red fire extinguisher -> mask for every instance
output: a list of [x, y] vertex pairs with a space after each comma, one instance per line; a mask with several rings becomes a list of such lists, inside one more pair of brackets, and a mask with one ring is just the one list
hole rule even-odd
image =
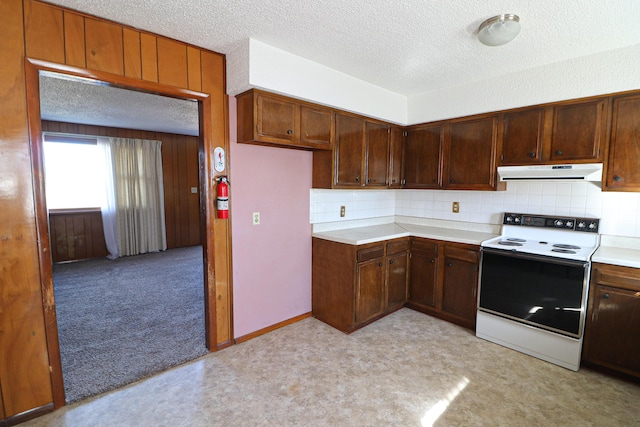
[[217, 217], [220, 219], [227, 219], [229, 215], [229, 191], [228, 180], [226, 176], [221, 176], [216, 178], [217, 184]]

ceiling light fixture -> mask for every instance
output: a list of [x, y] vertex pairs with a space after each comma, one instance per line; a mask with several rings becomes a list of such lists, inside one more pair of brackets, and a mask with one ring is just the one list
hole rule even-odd
[[490, 46], [499, 46], [507, 43], [514, 39], [520, 32], [519, 16], [512, 14], [503, 14], [485, 20], [479, 27], [478, 38], [481, 43]]

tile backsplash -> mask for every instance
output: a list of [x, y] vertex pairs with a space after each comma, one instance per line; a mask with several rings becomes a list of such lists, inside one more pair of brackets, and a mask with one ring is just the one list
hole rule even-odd
[[[477, 223], [500, 224], [505, 211], [534, 214], [601, 218], [600, 234], [640, 238], [640, 193], [604, 192], [593, 183], [537, 182], [509, 182], [505, 191], [388, 190], [328, 190], [312, 189], [310, 193], [310, 223], [315, 224], [393, 216], [402, 216]], [[452, 213], [452, 202], [459, 202], [459, 213]], [[340, 206], [345, 206], [345, 217], [340, 217]]]

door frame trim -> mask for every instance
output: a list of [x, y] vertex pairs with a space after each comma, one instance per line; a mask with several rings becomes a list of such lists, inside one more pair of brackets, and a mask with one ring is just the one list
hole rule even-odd
[[211, 351], [217, 351], [217, 325], [214, 270], [215, 262], [215, 239], [212, 221], [213, 213], [214, 192], [207, 183], [211, 182], [212, 158], [213, 149], [208, 142], [212, 141], [211, 98], [209, 94], [180, 88], [164, 84], [152, 82], [40, 60], [26, 57], [25, 62], [25, 70], [28, 124], [33, 186], [35, 220], [47, 347], [54, 404], [55, 409], [66, 405], [62, 369], [53, 283], [51, 250], [46, 202], [42, 139], [39, 80], [40, 72], [49, 72], [101, 81], [111, 86], [181, 99], [197, 100], [199, 104], [199, 115], [200, 131], [198, 141], [200, 178], [199, 182], [200, 192], [201, 230], [203, 251], [205, 331], [206, 346]]

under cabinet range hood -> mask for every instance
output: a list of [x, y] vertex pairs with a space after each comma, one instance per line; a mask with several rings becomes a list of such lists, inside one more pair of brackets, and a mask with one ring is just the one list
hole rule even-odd
[[502, 166], [497, 169], [500, 181], [506, 182], [513, 181], [546, 181], [569, 182], [602, 182], [602, 173], [603, 167], [602, 163], [592, 163], [590, 164], [569, 164], [547, 165], [513, 166]]

